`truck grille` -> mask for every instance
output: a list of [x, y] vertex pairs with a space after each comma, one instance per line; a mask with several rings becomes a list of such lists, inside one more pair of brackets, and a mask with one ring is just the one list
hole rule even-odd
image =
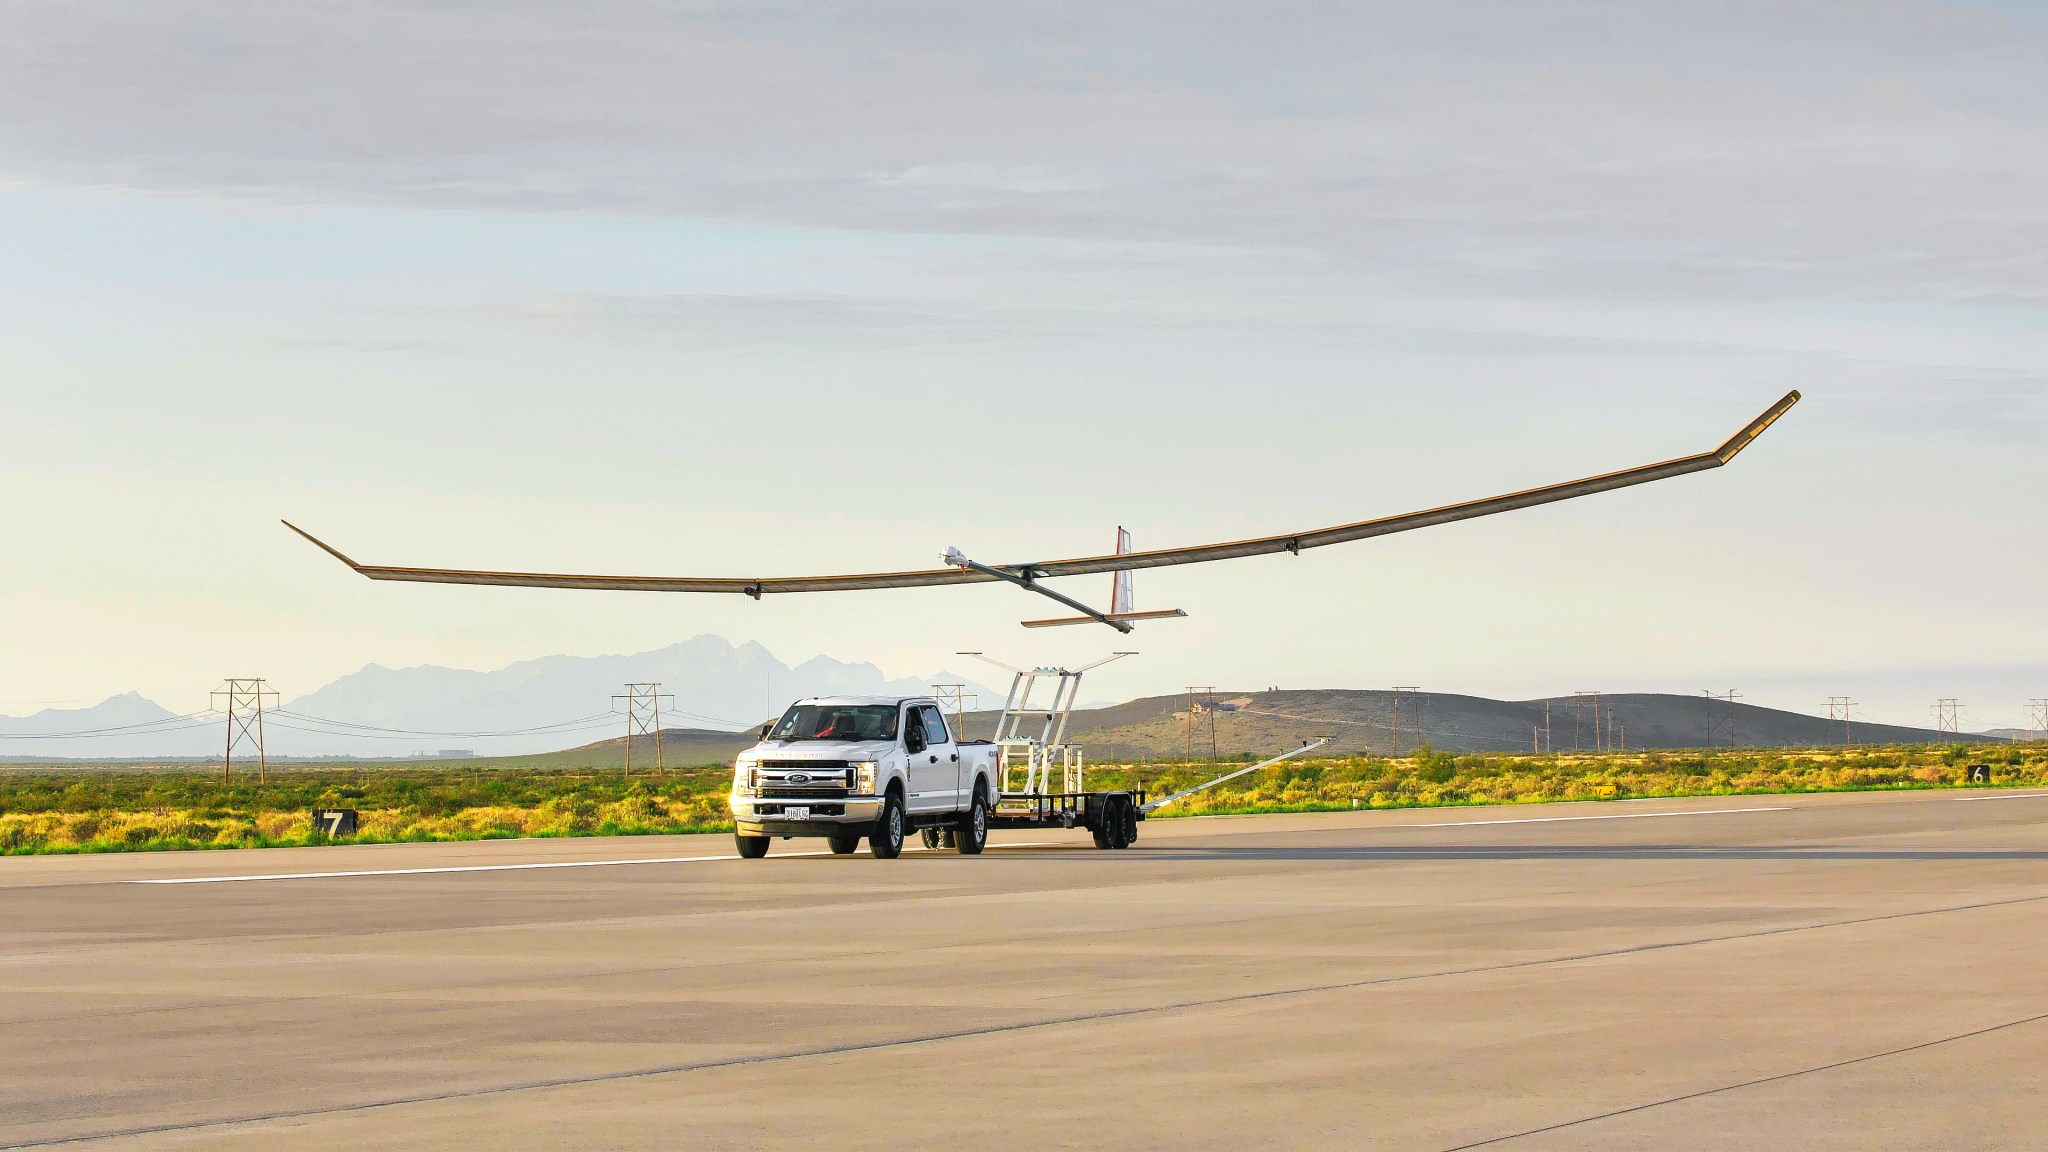
[[760, 788], [760, 797], [772, 799], [844, 799], [848, 790], [843, 783], [824, 785], [794, 785], [764, 780]]
[[828, 777], [835, 773], [843, 773], [849, 768], [849, 764], [842, 760], [761, 760], [758, 766], [765, 772], [781, 773], [792, 772], [809, 773], [815, 775], [821, 774]]
[[774, 761], [762, 761], [760, 766], [759, 795], [763, 798], [802, 799], [839, 799], [845, 797], [853, 783], [851, 767], [845, 761]]

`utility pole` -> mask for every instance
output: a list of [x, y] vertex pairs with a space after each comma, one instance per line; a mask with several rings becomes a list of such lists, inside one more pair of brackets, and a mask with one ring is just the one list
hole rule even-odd
[[1415, 749], [1419, 750], [1422, 742], [1422, 703], [1419, 686], [1397, 686], [1393, 688], [1394, 696], [1394, 723], [1392, 741], [1392, 749], [1396, 755], [1399, 749], [1401, 702], [1405, 695], [1413, 702], [1415, 717]]
[[1962, 706], [1956, 698], [1940, 698], [1934, 706], [1937, 731], [1942, 734], [1959, 737], [1959, 712]]
[[1554, 745], [1552, 738], [1550, 701], [1546, 699], [1544, 703], [1543, 741], [1544, 752], [1554, 752]]
[[1596, 752], [1602, 748], [1600, 711], [1601, 707], [1599, 691], [1578, 690], [1574, 692], [1574, 752], [1581, 750], [1581, 729], [1585, 711], [1589, 705], [1592, 711], [1593, 729]]
[[266, 697], [275, 700], [278, 694], [265, 688], [266, 680], [259, 678], [230, 678], [225, 681], [223, 687], [212, 692], [209, 700], [218, 708], [222, 697], [226, 698], [227, 730], [222, 772], [222, 784], [228, 784], [233, 755], [237, 748], [253, 748], [259, 765], [259, 785], [266, 780], [267, 758], [264, 744], [263, 715]]
[[1838, 719], [1842, 725], [1842, 744], [1846, 746], [1852, 743], [1851, 736], [1851, 721], [1852, 711], [1857, 702], [1846, 696], [1829, 697], [1829, 719], [1831, 723]]
[[632, 743], [636, 736], [653, 735], [657, 773], [665, 768], [661, 741], [660, 700], [665, 697], [674, 700], [671, 694], [661, 693], [659, 682], [636, 682], [625, 684], [626, 694], [612, 696], [615, 711], [620, 700], [625, 702], [626, 737], [625, 742], [625, 775], [630, 779]]

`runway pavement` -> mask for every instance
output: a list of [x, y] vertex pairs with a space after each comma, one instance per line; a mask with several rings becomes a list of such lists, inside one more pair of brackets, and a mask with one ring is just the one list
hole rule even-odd
[[1153, 821], [1130, 851], [1095, 851], [1084, 833], [1007, 834], [982, 858], [913, 851], [897, 862], [815, 855], [822, 842], [783, 841], [766, 861], [737, 861], [725, 836], [511, 842], [0, 860], [0, 1148], [917, 1148], [1862, 1149], [2044, 1148], [2048, 1134], [2048, 793], [1919, 792]]

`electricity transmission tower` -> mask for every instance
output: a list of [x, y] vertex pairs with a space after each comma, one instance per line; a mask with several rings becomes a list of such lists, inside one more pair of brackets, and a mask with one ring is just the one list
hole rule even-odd
[[1959, 736], [1959, 713], [1962, 706], [1956, 698], [1940, 698], [1933, 707], [1936, 721], [1936, 728], [1939, 733], [1951, 736]]
[[1839, 720], [1842, 725], [1842, 744], [1846, 746], [1851, 743], [1851, 725], [1852, 709], [1856, 706], [1856, 702], [1846, 696], [1829, 697], [1829, 723]]
[[266, 699], [275, 700], [278, 694], [265, 688], [265, 680], [258, 678], [228, 678], [222, 688], [213, 691], [209, 699], [218, 709], [224, 696], [227, 719], [227, 732], [222, 771], [222, 784], [228, 783], [234, 754], [237, 748], [253, 749], [259, 765], [259, 784], [264, 783], [267, 767], [267, 758], [264, 744], [263, 715]]
[[2029, 701], [2030, 717], [2030, 737], [2032, 741], [2039, 742], [2048, 738], [2048, 697]]
[[[1717, 711], [1709, 707], [1709, 745], [1720, 746], [1725, 739], [1725, 746], [1731, 748], [1736, 747], [1736, 702], [1742, 698], [1742, 694], [1733, 688], [1718, 695], [1710, 690], [1703, 690], [1703, 695], [1711, 701], [1723, 701], [1727, 708]], [[1723, 739], [1716, 739], [1717, 734]]]
[[967, 685], [932, 685], [932, 695], [941, 707], [948, 707], [953, 715], [959, 715], [968, 709], [981, 703], [981, 695], [967, 691]]
[[1189, 686], [1185, 733], [1186, 758], [1189, 763], [1193, 763], [1199, 726], [1206, 724], [1209, 751], [1208, 758], [1212, 763], [1217, 758], [1217, 744], [1214, 701], [1215, 686]]
[[659, 682], [626, 683], [626, 694], [612, 696], [615, 711], [620, 700], [625, 702], [626, 737], [625, 744], [625, 776], [630, 777], [633, 740], [637, 736], [651, 735], [653, 739], [657, 773], [665, 768], [661, 741], [660, 702], [664, 697], [673, 700], [672, 694], [661, 693]]
[[1404, 696], [1411, 701], [1414, 718], [1415, 741], [1413, 748], [1418, 751], [1423, 742], [1422, 717], [1423, 700], [1418, 686], [1395, 686], [1393, 690], [1393, 712], [1392, 733], [1390, 739], [1390, 754], [1399, 754], [1402, 702]]
[[931, 685], [933, 697], [938, 700], [942, 709], [950, 711], [954, 719], [957, 739], [966, 739], [964, 712], [970, 708], [978, 705], [978, 694], [966, 693], [964, 683], [938, 683]]

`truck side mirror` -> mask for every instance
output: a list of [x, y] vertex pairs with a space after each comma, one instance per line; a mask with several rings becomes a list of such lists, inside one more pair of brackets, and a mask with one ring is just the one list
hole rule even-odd
[[917, 753], [925, 750], [926, 744], [920, 731], [913, 729], [905, 733], [905, 748], [911, 753]]
[[767, 740], [771, 731], [775, 724], [771, 721], [762, 725], [759, 731], [759, 739], [763, 741]]

